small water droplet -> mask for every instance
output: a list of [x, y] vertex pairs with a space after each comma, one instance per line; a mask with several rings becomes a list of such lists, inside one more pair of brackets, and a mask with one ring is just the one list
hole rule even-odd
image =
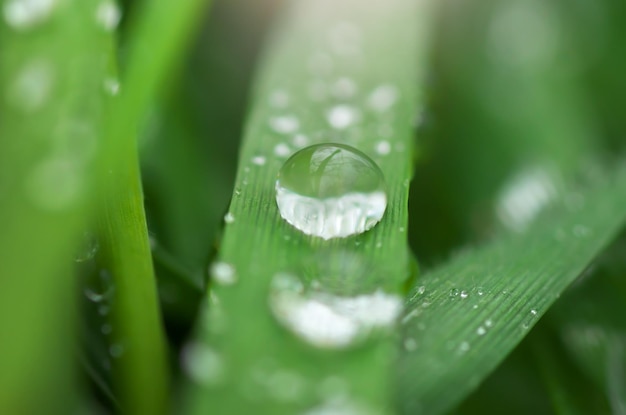
[[55, 81], [54, 69], [50, 63], [42, 59], [38, 59], [26, 64], [17, 75], [15, 79], [8, 89], [6, 98], [9, 104], [23, 111], [31, 113], [41, 109], [48, 101], [53, 89]]
[[416, 340], [412, 338], [406, 338], [403, 343], [405, 350], [409, 351], [414, 351], [418, 348], [418, 344]]
[[378, 154], [381, 155], [385, 155], [389, 154], [391, 150], [391, 146], [389, 142], [384, 140], [383, 141], [379, 141], [376, 145], [375, 149]]
[[537, 315], [537, 313], [538, 313], [536, 309], [531, 309], [530, 312], [532, 315]]
[[103, 0], [98, 6], [96, 10], [96, 19], [100, 26], [107, 31], [112, 31], [116, 29], [121, 19], [121, 11], [119, 7], [115, 1], [107, 0]]
[[119, 94], [120, 90], [120, 83], [118, 79], [112, 77], [108, 77], [104, 79], [103, 83], [103, 87], [106, 93], [112, 96], [115, 96]]
[[333, 128], [338, 129], [345, 129], [357, 121], [359, 117], [359, 112], [353, 107], [348, 105], [342, 104], [333, 107], [328, 111], [327, 115], [327, 119], [329, 123]]
[[109, 348], [109, 352], [110, 356], [114, 358], [118, 358], [122, 356], [125, 350], [123, 345], [119, 343], [113, 343]]
[[348, 99], [354, 96], [357, 91], [357, 87], [355, 83], [352, 79], [345, 77], [339, 79], [332, 85], [332, 92], [334, 96], [340, 99]]
[[373, 331], [391, 327], [402, 309], [402, 301], [399, 296], [385, 293], [379, 289], [371, 293], [349, 296], [341, 296], [310, 287], [306, 288], [299, 278], [291, 274], [281, 273], [274, 276], [271, 286], [270, 299], [270, 309], [279, 322], [304, 341], [316, 347], [341, 349], [354, 344], [357, 340], [367, 338]]
[[417, 293], [421, 295], [421, 294], [425, 294], [424, 293], [426, 289], [427, 288], [423, 285], [422, 285], [418, 287]]
[[398, 97], [398, 92], [396, 88], [392, 85], [381, 85], [374, 89], [370, 95], [368, 99], [368, 103], [371, 108], [379, 112], [383, 112], [389, 109], [396, 101]]
[[4, 2], [3, 9], [4, 17], [8, 25], [17, 30], [27, 30], [45, 21], [53, 12], [58, 3], [58, 0], [8, 0]]
[[580, 237], [580, 238], [588, 236], [591, 232], [589, 228], [587, 226], [581, 225], [575, 225], [572, 232], [575, 237]]
[[309, 144], [309, 140], [307, 136], [303, 134], [295, 134], [292, 140], [292, 143], [295, 147], [300, 148], [307, 146]]
[[457, 297], [459, 294], [459, 290], [456, 288], [452, 288], [451, 290], [450, 288], [449, 295], [452, 299], [453, 298]]
[[72, 206], [77, 203], [82, 195], [84, 186], [84, 178], [79, 167], [70, 157], [52, 157], [40, 163], [26, 178], [26, 191], [34, 203], [41, 208], [50, 211], [62, 211]]
[[477, 329], [476, 333], [480, 336], [484, 335], [486, 333], [486, 329], [482, 326], [481, 326]]
[[470, 350], [470, 345], [466, 340], [459, 345], [459, 349], [458, 349], [461, 354], [465, 353]]
[[96, 236], [90, 232], [84, 232], [82, 240], [79, 248], [79, 252], [76, 253], [74, 257], [75, 262], [85, 262], [90, 260], [94, 258], [97, 253], [99, 249], [99, 242]]
[[266, 161], [266, 158], [263, 156], [254, 156], [251, 161], [254, 165], [261, 166], [265, 165]]
[[479, 296], [483, 296], [484, 294], [484, 289], [482, 287], [478, 287], [477, 290], [478, 297]]
[[274, 148], [274, 153], [277, 157], [281, 157], [282, 158], [287, 157], [291, 154], [291, 150], [287, 144], [283, 143], [278, 143]]
[[286, 161], [279, 173], [279, 177], [276, 183], [276, 199], [281, 216], [290, 224], [306, 234], [328, 239], [353, 235], [365, 232], [370, 229], [381, 220], [386, 208], [387, 201], [383, 175], [377, 165], [363, 153], [349, 146], [338, 144], [322, 144], [311, 146], [299, 151]]
[[370, 415], [381, 414], [381, 411], [368, 409], [368, 408], [351, 400], [344, 394], [333, 394], [321, 404], [310, 409], [300, 415]]
[[271, 117], [269, 121], [270, 126], [275, 132], [283, 134], [295, 133], [298, 129], [300, 125], [298, 118], [292, 115], [284, 115], [280, 116]]
[[218, 383], [223, 379], [225, 372], [224, 362], [222, 357], [215, 351], [209, 347], [200, 343], [190, 343], [185, 346], [181, 354], [181, 362], [184, 370], [190, 378], [196, 382], [203, 384], [213, 384]]
[[460, 292], [460, 298], [464, 299], [468, 297], [468, 292], [464, 290]]
[[276, 108], [284, 108], [288, 106], [289, 102], [289, 95], [285, 90], [279, 89], [272, 92], [269, 97], [269, 101], [270, 105]]
[[398, 231], [402, 233], [405, 232], [405, 228], [403, 227], [399, 227]]
[[224, 217], [224, 222], [227, 224], [231, 224], [235, 222], [235, 218], [233, 214], [230, 212], [228, 212]]
[[103, 324], [101, 327], [101, 333], [104, 335], [108, 335], [112, 333], [112, 328], [111, 324], [110, 324], [106, 323], [108, 324]]
[[221, 285], [230, 285], [234, 284], [237, 280], [236, 272], [234, 266], [230, 264], [223, 262], [214, 262], [210, 268], [210, 273], [212, 278], [215, 282]]
[[489, 328], [493, 326], [493, 323], [491, 319], [487, 319], [485, 322], [485, 327]]
[[110, 311], [110, 307], [108, 305], [104, 304], [103, 304], [98, 307], [98, 314], [102, 316], [106, 316], [109, 312]]

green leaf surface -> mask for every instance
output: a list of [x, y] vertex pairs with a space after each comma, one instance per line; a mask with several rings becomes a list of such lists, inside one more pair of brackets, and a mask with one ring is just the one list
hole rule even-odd
[[75, 285], [71, 264], [83, 230], [90, 216], [91, 200], [95, 181], [94, 162], [100, 146], [104, 92], [102, 86], [106, 68], [101, 57], [106, 54], [110, 34], [96, 17], [98, 2], [75, 0], [27, 3], [6, 0], [1, 2], [0, 39], [0, 218], [0, 330], [3, 334], [0, 349], [0, 413], [71, 413], [75, 408], [73, 351], [74, 301]]
[[[450, 409], [475, 388], [523, 338], [548, 308], [617, 233], [624, 224], [625, 216], [623, 207], [626, 202], [626, 173], [622, 167], [603, 181], [599, 179], [578, 194], [585, 203], [576, 206], [563, 202], [556, 203], [523, 233], [506, 236], [482, 248], [470, 250], [424, 276], [412, 291], [403, 320], [403, 352], [398, 364], [398, 402], [404, 413], [438, 414]], [[423, 377], [417, 374], [429, 374]]]
[[[334, 404], [368, 408], [365, 413], [389, 413], [391, 392], [388, 382], [396, 347], [390, 334], [381, 332], [346, 350], [323, 349], [310, 345], [280, 325], [270, 312], [270, 284], [275, 274], [288, 273], [307, 279], [328, 273], [337, 294], [371, 293], [378, 288], [400, 294], [411, 269], [406, 243], [408, 183], [412, 172], [412, 124], [420, 98], [415, 80], [423, 77], [428, 8], [406, 0], [367, 2], [298, 1], [290, 4], [268, 49], [254, 93], [252, 108], [247, 124], [234, 193], [229, 212], [233, 219], [226, 224], [218, 260], [233, 266], [237, 282], [229, 286], [212, 283], [211, 303], [205, 305], [206, 316], [195, 341], [183, 355], [183, 362], [195, 381], [190, 387], [188, 413], [242, 413], [247, 412], [285, 414]], [[351, 145], [376, 160], [386, 179], [389, 203], [383, 221], [367, 233], [352, 237], [326, 241], [300, 233], [280, 217], [275, 200], [274, 186], [278, 171], [288, 155], [304, 145], [335, 141]], [[372, 92], [393, 90], [391, 109], [378, 110], [372, 106]], [[337, 126], [330, 114], [339, 107], [358, 114], [344, 125]], [[282, 128], [279, 122], [296, 119], [295, 128]]]

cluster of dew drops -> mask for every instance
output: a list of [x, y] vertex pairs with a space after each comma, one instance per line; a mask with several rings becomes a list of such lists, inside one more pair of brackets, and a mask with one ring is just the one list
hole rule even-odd
[[[24, 189], [26, 194], [36, 207], [51, 211], [61, 211], [71, 206], [81, 198], [86, 187], [83, 170], [94, 158], [98, 145], [97, 130], [89, 121], [78, 117], [70, 118], [65, 113], [62, 117], [55, 117], [58, 123], [45, 132], [49, 135], [50, 149], [24, 177]], [[25, 56], [15, 69], [5, 93], [4, 100], [15, 112], [29, 118], [36, 117], [41, 114], [58, 112], [59, 107], [55, 105], [55, 99], [59, 93], [63, 68], [58, 67], [55, 57], [43, 49], [39, 55]], [[2, 16], [7, 26], [18, 36], [27, 36], [32, 33], [36, 33], [57, 18], [65, 17], [71, 11], [64, 0], [7, 0], [2, 5]], [[94, 25], [107, 32], [115, 30], [121, 18], [121, 11], [114, 0], [102, 0], [94, 7], [93, 16]], [[116, 78], [104, 77], [101, 82], [102, 91], [109, 95], [115, 95], [119, 92], [120, 86]]]

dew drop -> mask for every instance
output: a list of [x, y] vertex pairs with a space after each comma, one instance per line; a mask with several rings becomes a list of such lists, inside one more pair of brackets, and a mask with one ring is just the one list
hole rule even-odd
[[36, 60], [29, 63], [19, 72], [7, 91], [7, 102], [18, 109], [27, 112], [31, 113], [38, 110], [44, 106], [48, 101], [53, 89], [55, 78], [53, 68], [51, 64], [43, 60]]
[[415, 339], [411, 338], [408, 338], [404, 340], [403, 345], [405, 350], [410, 351], [414, 351], [417, 349], [418, 345], [417, 341]]
[[4, 3], [3, 10], [4, 17], [8, 25], [17, 30], [27, 30], [45, 21], [52, 13], [57, 5], [58, 0], [9, 0]]
[[33, 202], [38, 206], [43, 209], [51, 211], [61, 211], [67, 209], [77, 202], [82, 195], [84, 184], [83, 177], [80, 173], [80, 169], [72, 159], [68, 157], [54, 157], [39, 163], [26, 179], [26, 190]]
[[293, 133], [297, 131], [299, 127], [299, 119], [292, 115], [284, 115], [270, 118], [269, 122], [270, 126], [274, 131], [278, 133], [285, 134]]
[[464, 353], [470, 350], [470, 345], [468, 342], [464, 341], [459, 345], [459, 349], [458, 349], [460, 353]]
[[224, 217], [224, 222], [227, 224], [231, 224], [235, 222], [235, 218], [233, 214], [230, 212], [228, 212]]
[[254, 156], [251, 161], [254, 165], [261, 166], [265, 165], [266, 161], [266, 158], [262, 156]]
[[398, 296], [378, 290], [370, 293], [348, 296], [337, 295], [311, 287], [306, 287], [299, 278], [291, 274], [281, 273], [275, 275], [272, 281], [269, 302], [272, 313], [281, 324], [305, 342], [317, 347], [339, 349], [347, 347], [362, 339], [367, 338], [370, 333], [393, 325], [402, 308], [402, 299]]
[[344, 77], [345, 78], [340, 78], [333, 84], [332, 88], [332, 92], [334, 96], [340, 99], [348, 99], [354, 96], [357, 91], [357, 87], [355, 83], [352, 79]]
[[283, 143], [278, 143], [274, 148], [274, 154], [278, 157], [287, 157], [291, 154], [291, 150], [287, 144]]
[[464, 290], [460, 292], [460, 298], [464, 299], [468, 297], [468, 292]]
[[90, 232], [84, 232], [83, 236], [78, 252], [75, 254], [74, 259], [75, 262], [85, 262], [90, 260], [94, 258], [100, 248], [98, 239]]
[[370, 95], [368, 99], [368, 103], [371, 108], [377, 111], [382, 112], [387, 110], [396, 102], [398, 95], [397, 89], [392, 85], [381, 85], [374, 89]]
[[484, 335], [486, 333], [486, 329], [483, 327], [481, 326], [477, 329], [476, 333], [480, 336]]
[[309, 144], [309, 140], [307, 136], [303, 134], [297, 134], [293, 137], [292, 142], [292, 144], [296, 147], [301, 148], [306, 146]]
[[334, 128], [340, 130], [345, 129], [357, 121], [359, 115], [356, 109], [348, 105], [341, 104], [333, 107], [328, 111], [327, 116], [328, 123]]
[[489, 328], [493, 326], [493, 323], [491, 319], [487, 319], [485, 322], [485, 327]]
[[101, 27], [107, 31], [112, 31], [116, 29], [120, 21], [121, 17], [121, 12], [118, 5], [115, 1], [107, 0], [103, 0], [98, 6], [96, 10], [96, 19], [98, 23]]
[[230, 264], [223, 262], [216, 262], [211, 265], [210, 273], [214, 281], [221, 285], [230, 285], [234, 284], [237, 280], [236, 272], [234, 266]]
[[459, 290], [456, 288], [452, 288], [449, 292], [449, 296], [452, 298], [454, 298], [458, 296], [459, 294]]
[[112, 96], [115, 96], [119, 94], [120, 90], [120, 83], [118, 79], [113, 77], [109, 77], [104, 79], [103, 83], [103, 87], [106, 93]]
[[279, 89], [273, 91], [270, 95], [268, 100], [271, 106], [278, 108], [284, 108], [288, 106], [289, 100], [289, 95], [285, 90]]
[[311, 146], [299, 151], [287, 160], [280, 170], [276, 186], [276, 200], [282, 218], [303, 233], [327, 239], [349, 236], [362, 233], [370, 229], [381, 220], [386, 208], [387, 200], [383, 175], [377, 165], [363, 153], [349, 146], [329, 143]]
[[224, 373], [224, 362], [222, 358], [217, 352], [205, 345], [198, 343], [190, 343], [185, 346], [181, 354], [182, 367], [190, 378], [198, 383], [207, 384], [215, 384], [222, 380]]
[[109, 348], [109, 352], [110, 356], [114, 358], [118, 358], [122, 356], [125, 350], [123, 345], [118, 343], [114, 343], [116, 344], [112, 344]]
[[385, 155], [389, 154], [391, 150], [391, 146], [389, 142], [384, 140], [383, 141], [379, 141], [376, 145], [375, 149], [378, 154], [381, 155]]

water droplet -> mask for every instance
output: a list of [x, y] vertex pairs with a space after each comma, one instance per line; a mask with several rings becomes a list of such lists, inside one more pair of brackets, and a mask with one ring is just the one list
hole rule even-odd
[[427, 288], [423, 285], [422, 285], [418, 287], [417, 293], [421, 295], [421, 294], [425, 294], [424, 293], [426, 289]]
[[460, 353], [464, 353], [470, 350], [470, 345], [468, 342], [464, 341], [459, 345], [459, 349], [458, 349]]
[[276, 370], [266, 377], [267, 386], [272, 397], [278, 400], [287, 402], [292, 401], [298, 401], [302, 395], [306, 388], [306, 383], [303, 377], [294, 372], [286, 370]]
[[237, 280], [235, 269], [233, 265], [223, 262], [216, 262], [211, 265], [210, 273], [214, 281], [221, 285], [230, 285], [234, 284]]
[[378, 411], [371, 410], [350, 400], [346, 396], [337, 394], [328, 398], [321, 404], [306, 411], [301, 415], [372, 415], [382, 413]]
[[332, 92], [334, 96], [340, 99], [348, 99], [354, 96], [357, 91], [357, 87], [354, 81], [349, 78], [344, 77], [339, 79], [332, 85]]
[[269, 122], [270, 126], [274, 131], [278, 133], [285, 134], [293, 133], [297, 131], [299, 127], [299, 120], [295, 116], [291, 115], [284, 115], [270, 118]]
[[235, 222], [235, 218], [233, 214], [230, 212], [228, 212], [224, 217], [224, 222], [227, 224], [231, 224]]
[[531, 309], [530, 312], [532, 315], [537, 315], [537, 313], [538, 313], [536, 309]]
[[283, 143], [278, 143], [274, 148], [274, 153], [277, 157], [281, 157], [282, 158], [287, 157], [291, 154], [291, 150], [287, 144]]
[[485, 322], [485, 327], [489, 328], [493, 326], [493, 323], [491, 319], [487, 319]]
[[55, 78], [53, 67], [50, 63], [40, 59], [30, 62], [19, 72], [7, 91], [7, 102], [11, 105], [23, 111], [31, 113], [43, 107], [49, 99], [53, 89]]
[[292, 138], [292, 143], [295, 147], [300, 148], [307, 146], [309, 143], [309, 141], [308, 137], [303, 134], [297, 134]]
[[459, 290], [456, 288], [452, 288], [451, 290], [450, 288], [449, 295], [452, 299], [453, 298], [457, 297], [459, 294]]
[[261, 166], [265, 165], [266, 161], [266, 158], [263, 156], [256, 156], [252, 158], [252, 162], [254, 165]]
[[479, 296], [483, 296], [484, 294], [484, 289], [482, 287], [478, 287], [477, 289], [477, 293]]
[[83, 262], [88, 261], [94, 258], [99, 249], [99, 242], [96, 236], [90, 232], [84, 232], [82, 240], [79, 248], [79, 252], [76, 253], [74, 257], [75, 262]]
[[269, 97], [269, 101], [270, 105], [276, 108], [284, 108], [288, 106], [289, 100], [289, 95], [285, 90], [279, 89], [272, 92]]
[[98, 307], [98, 314], [102, 316], [106, 316], [109, 312], [110, 311], [110, 307], [108, 305], [104, 304], [103, 304]]
[[182, 367], [190, 378], [198, 383], [207, 384], [214, 384], [219, 382], [223, 379], [225, 370], [223, 358], [215, 351], [209, 347], [199, 343], [190, 343], [185, 346], [181, 354], [181, 359]]
[[409, 351], [414, 351], [418, 348], [418, 344], [416, 340], [412, 338], [406, 338], [403, 343], [405, 350]]
[[398, 97], [398, 92], [396, 88], [392, 85], [381, 85], [374, 89], [370, 95], [368, 99], [368, 103], [371, 108], [377, 111], [382, 112], [388, 110], [396, 101]]
[[101, 327], [101, 333], [104, 335], [108, 335], [112, 333], [112, 328], [111, 324], [110, 324], [106, 323], [108, 324], [103, 324]]
[[576, 237], [580, 237], [580, 238], [588, 236], [591, 232], [589, 228], [587, 226], [581, 225], [575, 225], [572, 231], [574, 236]]
[[118, 79], [116, 78], [109, 77], [104, 79], [103, 83], [103, 87], [106, 93], [112, 96], [115, 96], [119, 94], [120, 90], [120, 83]]
[[379, 141], [376, 145], [375, 149], [378, 154], [381, 155], [385, 155], [389, 154], [391, 150], [391, 146], [389, 142], [384, 140], [383, 141]]
[[468, 297], [468, 292], [464, 290], [460, 292], [460, 298], [464, 299]]
[[353, 344], [358, 340], [366, 338], [372, 331], [390, 327], [395, 321], [402, 308], [402, 301], [399, 296], [385, 293], [379, 289], [371, 293], [349, 296], [339, 296], [311, 287], [306, 287], [300, 279], [291, 274], [281, 273], [274, 276], [271, 286], [270, 299], [270, 308], [279, 322], [300, 338], [313, 346], [325, 348], [344, 348]]
[[120, 21], [121, 17], [121, 11], [115, 1], [107, 0], [103, 0], [98, 6], [96, 10], [96, 19], [100, 26], [107, 31], [112, 31], [116, 29]]
[[482, 326], [481, 326], [477, 329], [476, 333], [480, 336], [484, 335], [486, 333], [486, 329]]
[[26, 190], [33, 202], [41, 208], [52, 211], [61, 211], [66, 209], [77, 203], [82, 195], [84, 182], [81, 170], [74, 160], [68, 157], [52, 157], [38, 164], [26, 179]]
[[327, 114], [327, 119], [329, 123], [333, 128], [338, 129], [344, 129], [348, 127], [357, 121], [359, 117], [359, 113], [355, 108], [348, 105], [340, 104], [342, 105], [337, 105], [330, 109]]
[[125, 350], [123, 345], [119, 343], [113, 343], [109, 348], [109, 352], [110, 356], [114, 358], [118, 358], [122, 356]]
[[26, 30], [35, 26], [46, 20], [52, 13], [58, 2], [57, 0], [8, 0], [4, 3], [3, 10], [4, 17], [8, 25], [17, 30]]
[[367, 231], [382, 219], [387, 203], [384, 180], [382, 173], [376, 164], [363, 153], [349, 146], [338, 144], [321, 144], [311, 146], [299, 151], [286, 161], [279, 173], [279, 177], [276, 183], [276, 199], [281, 216], [290, 224], [306, 234], [328, 239], [353, 235]]

